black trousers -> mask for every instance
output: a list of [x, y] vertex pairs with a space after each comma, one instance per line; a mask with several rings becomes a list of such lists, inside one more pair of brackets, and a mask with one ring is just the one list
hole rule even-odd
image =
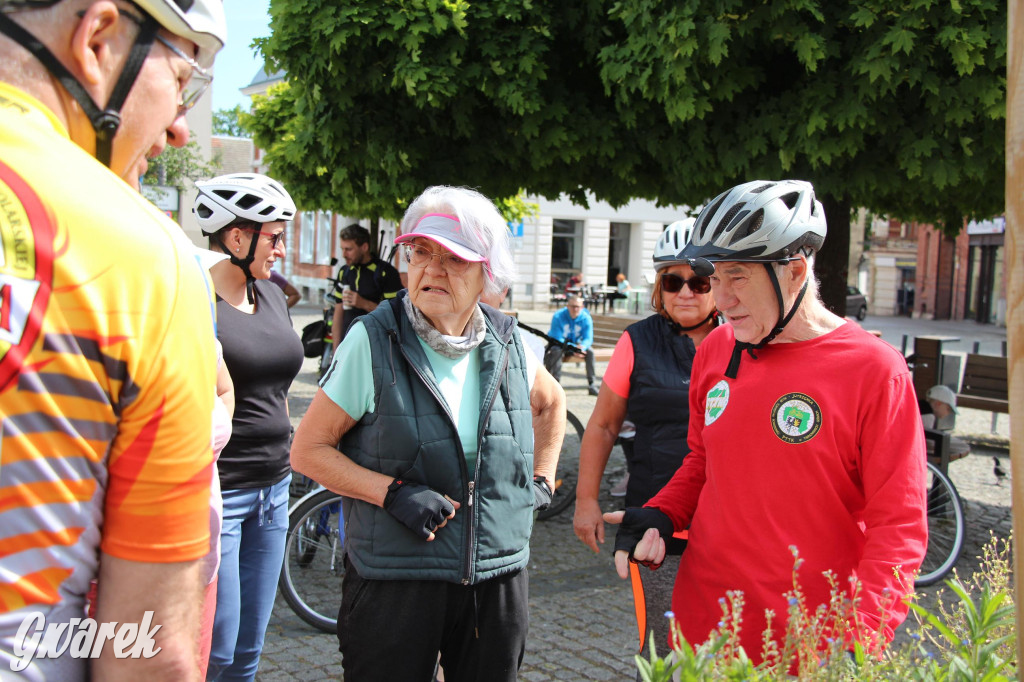
[[524, 569], [470, 586], [431, 580], [372, 580], [361, 578], [347, 558], [338, 625], [338, 634], [345, 682], [426, 682], [431, 680], [439, 652], [446, 682], [515, 682], [524, 655], [528, 628], [528, 572]]
[[[571, 353], [565, 353], [561, 345], [550, 344], [545, 348], [544, 361], [545, 368], [552, 374], [556, 381], [560, 381], [563, 359], [572, 355]], [[595, 357], [591, 347], [585, 350], [585, 361], [586, 373], [588, 385], [594, 385], [596, 381], [595, 361]]]

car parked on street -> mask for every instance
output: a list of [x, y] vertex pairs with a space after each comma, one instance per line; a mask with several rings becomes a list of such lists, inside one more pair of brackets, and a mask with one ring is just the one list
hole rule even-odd
[[846, 312], [847, 316], [855, 317], [859, 321], [863, 321], [867, 315], [868, 298], [856, 287], [848, 285], [846, 299]]

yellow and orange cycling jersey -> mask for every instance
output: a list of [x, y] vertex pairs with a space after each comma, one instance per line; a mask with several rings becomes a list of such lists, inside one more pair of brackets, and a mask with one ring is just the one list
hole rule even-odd
[[0, 82], [0, 488], [0, 650], [5, 648], [26, 611], [42, 611], [50, 623], [80, 616], [84, 595], [96, 574], [100, 551], [125, 560], [160, 563], [195, 560], [209, 551], [210, 430], [216, 362], [210, 282], [180, 228], [126, 184], [71, 142], [58, 120], [36, 100]]

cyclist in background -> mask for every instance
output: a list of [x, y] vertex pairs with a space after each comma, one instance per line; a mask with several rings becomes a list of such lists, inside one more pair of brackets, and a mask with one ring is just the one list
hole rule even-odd
[[370, 232], [356, 223], [342, 229], [339, 236], [345, 263], [339, 270], [335, 285], [334, 297], [341, 305], [335, 304], [332, 331], [334, 349], [338, 347], [352, 321], [356, 318], [373, 311], [382, 300], [394, 298], [403, 287], [400, 275], [396, 268], [371, 252]]
[[168, 0], [138, 0], [128, 3], [105, 0], [0, 1], [0, 240], [8, 257], [0, 259], [0, 293], [4, 313], [0, 339], [0, 413], [2, 420], [0, 495], [5, 501], [0, 514], [6, 549], [0, 553], [0, 668], [30, 679], [81, 680], [91, 676], [85, 657], [31, 658], [35, 647], [16, 638], [23, 621], [77, 630], [90, 580], [100, 577], [96, 621], [144, 626], [152, 633], [158, 656], [116, 659], [109, 640], [91, 666], [92, 679], [182, 680], [196, 678], [201, 586], [199, 559], [209, 551], [211, 436], [216, 364], [211, 294], [207, 278], [182, 230], [138, 193], [138, 179], [166, 145], [183, 146], [190, 137], [184, 115], [206, 88], [213, 57], [226, 40], [225, 18], [220, 0], [196, 0], [187, 6]]
[[926, 550], [925, 457], [922, 428], [910, 373], [902, 356], [889, 345], [827, 310], [820, 300], [812, 265], [826, 234], [826, 218], [809, 182], [788, 180], [776, 182], [756, 181], [737, 186], [716, 198], [700, 213], [689, 242], [678, 256], [699, 275], [710, 276], [716, 305], [728, 323], [708, 334], [693, 362], [690, 389], [689, 453], [669, 483], [643, 507], [604, 515], [607, 522], [622, 522], [619, 538], [632, 536], [629, 544], [616, 543], [615, 563], [620, 576], [627, 577], [629, 557], [655, 567], [665, 559], [665, 538], [689, 526], [689, 541], [680, 561], [672, 605], [684, 637], [694, 645], [705, 641], [724, 615], [721, 602], [731, 590], [744, 593], [741, 645], [755, 664], [762, 659], [766, 608], [774, 611], [773, 635], [778, 643], [789, 606], [785, 593], [792, 588], [795, 546], [802, 562], [798, 573], [808, 613], [830, 600], [830, 585], [823, 573], [831, 571], [843, 589], [858, 589], [851, 634], [873, 652], [885, 645], [908, 612], [906, 597]]

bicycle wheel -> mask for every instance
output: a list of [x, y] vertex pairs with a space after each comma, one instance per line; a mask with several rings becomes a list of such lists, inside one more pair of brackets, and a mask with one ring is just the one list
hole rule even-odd
[[965, 518], [962, 502], [955, 487], [948, 477], [928, 461], [927, 466], [928, 502], [927, 509], [928, 531], [929, 535], [926, 553], [919, 575], [915, 581], [915, 586], [921, 587], [931, 585], [937, 582], [950, 572], [959, 558], [964, 546], [965, 526]]
[[557, 515], [574, 503], [579, 461], [580, 446], [584, 431], [584, 426], [572, 412], [567, 411], [567, 424], [556, 471], [555, 489], [553, 494], [551, 503], [548, 508], [537, 513], [537, 520], [545, 520]]
[[289, 527], [282, 571], [279, 581], [279, 590], [293, 612], [307, 623], [325, 632], [336, 632], [337, 615], [341, 599], [341, 585], [344, 572], [342, 553], [344, 542], [344, 530], [340, 495], [325, 489], [320, 489], [305, 496], [292, 507], [289, 514]]

